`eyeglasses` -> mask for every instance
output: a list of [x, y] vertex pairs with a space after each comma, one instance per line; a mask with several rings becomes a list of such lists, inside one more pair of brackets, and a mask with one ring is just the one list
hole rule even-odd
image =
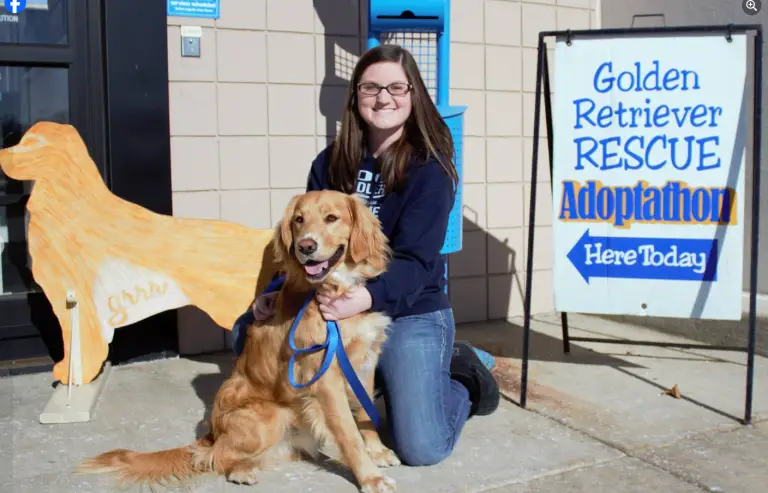
[[400, 82], [396, 82], [384, 87], [374, 83], [364, 83], [358, 84], [358, 89], [362, 94], [372, 96], [378, 95], [385, 88], [389, 94], [393, 96], [402, 96], [408, 93], [412, 89], [412, 84]]

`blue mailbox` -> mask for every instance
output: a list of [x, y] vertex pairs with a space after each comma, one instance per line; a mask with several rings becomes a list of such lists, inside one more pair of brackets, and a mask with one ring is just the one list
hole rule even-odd
[[429, 91], [440, 113], [450, 130], [453, 138], [455, 151], [455, 160], [459, 181], [454, 205], [450, 214], [447, 234], [441, 253], [446, 254], [446, 279], [448, 275], [447, 254], [458, 252], [462, 249], [463, 159], [464, 114], [467, 106], [453, 106], [449, 105], [450, 43], [450, 0], [369, 0], [368, 33], [368, 50], [383, 43], [399, 44], [409, 51], [414, 57]]

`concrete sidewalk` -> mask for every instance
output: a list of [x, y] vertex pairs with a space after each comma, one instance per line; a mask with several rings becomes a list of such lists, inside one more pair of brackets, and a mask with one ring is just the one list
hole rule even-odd
[[[573, 343], [571, 354], [563, 355], [558, 315], [533, 321], [528, 408], [522, 410], [517, 404], [522, 333], [518, 321], [460, 326], [460, 337], [469, 339], [498, 357], [497, 375], [507, 398], [495, 415], [470, 420], [454, 454], [441, 465], [425, 468], [396, 467], [389, 471], [401, 492], [593, 493], [692, 492], [765, 493], [768, 483], [768, 361], [758, 356], [755, 379], [754, 426], [744, 427], [739, 422], [744, 409], [745, 354], [709, 350], [677, 350], [644, 346]], [[178, 446], [195, 439], [197, 426], [231, 365], [230, 354], [159, 361], [114, 368], [90, 423], [42, 426], [37, 420], [52, 391], [50, 374], [26, 375], [0, 379], [0, 492], [114, 492], [108, 479], [71, 476], [72, 467], [82, 459], [116, 447], [147, 451]], [[350, 476], [340, 468], [310, 464], [288, 464], [263, 473], [260, 484], [249, 488], [206, 477], [194, 491], [201, 492], [271, 491], [337, 493], [358, 491]], [[591, 317], [571, 315], [571, 335], [657, 341], [684, 339], [641, 328]], [[676, 383], [682, 394], [681, 400], [662, 393]]]

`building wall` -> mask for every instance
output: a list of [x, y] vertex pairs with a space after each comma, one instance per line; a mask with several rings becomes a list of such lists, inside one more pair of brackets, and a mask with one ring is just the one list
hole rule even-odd
[[[223, 0], [220, 20], [168, 17], [170, 105], [174, 215], [232, 221], [256, 228], [272, 228], [292, 195], [303, 192], [310, 163], [335, 134], [345, 91], [355, 63], [366, 43], [367, 0]], [[450, 104], [469, 106], [465, 114], [464, 165], [464, 249], [449, 259], [450, 293], [458, 323], [522, 316], [529, 201], [537, 43], [539, 30], [597, 28], [596, 0], [452, 0]], [[541, 139], [541, 170], [537, 182], [536, 254], [534, 258], [532, 310], [537, 313], [552, 311], [551, 204], [546, 141]], [[227, 345], [227, 334], [195, 308], [180, 310], [180, 350], [184, 353], [218, 350]], [[181, 58], [181, 25], [202, 25], [201, 58]]]

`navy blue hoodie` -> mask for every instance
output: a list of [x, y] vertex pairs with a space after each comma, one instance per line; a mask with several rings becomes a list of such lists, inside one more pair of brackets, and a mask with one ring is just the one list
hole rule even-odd
[[[444, 256], [440, 253], [445, 238], [449, 216], [454, 200], [454, 185], [450, 177], [436, 160], [409, 163], [407, 174], [401, 189], [385, 194], [383, 184], [379, 182], [375, 160], [369, 152], [360, 167], [356, 190], [380, 221], [384, 233], [388, 239], [393, 252], [392, 259], [386, 272], [368, 282], [367, 287], [372, 297], [372, 311], [382, 311], [394, 318], [450, 308], [450, 303], [445, 290]], [[329, 189], [328, 176], [328, 167], [331, 157], [331, 146], [327, 146], [313, 162], [308, 178], [307, 191]]]

